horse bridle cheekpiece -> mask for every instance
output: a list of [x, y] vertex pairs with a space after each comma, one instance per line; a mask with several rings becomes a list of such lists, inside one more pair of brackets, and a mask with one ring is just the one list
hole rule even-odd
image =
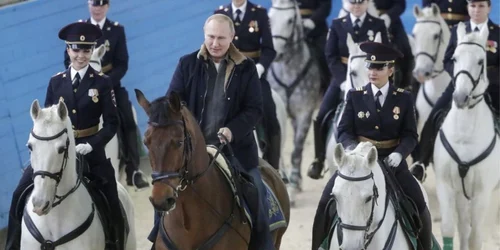
[[[272, 35], [273, 38], [284, 40], [286, 44], [286, 46], [292, 46], [301, 42], [302, 38], [297, 39], [297, 41], [294, 41], [293, 39], [295, 35], [296, 28], [295, 27], [297, 23], [298, 18], [297, 13], [294, 13], [294, 16], [292, 24], [293, 29], [289, 37], [285, 37], [280, 35]], [[297, 4], [294, 0], [294, 5], [289, 7], [277, 7], [273, 6], [271, 7], [272, 9], [281, 10], [295, 10], [296, 8], [296, 4]]]
[[[183, 127], [184, 137], [182, 141], [184, 145], [183, 152], [183, 165], [179, 170], [175, 171], [160, 172], [154, 171], [152, 173], [152, 184], [160, 181], [165, 183], [174, 189], [174, 194], [177, 199], [178, 195], [178, 191], [183, 191], [186, 189], [187, 185], [192, 183], [199, 177], [198, 175], [191, 178], [187, 177], [189, 173], [188, 166], [191, 159], [192, 149], [191, 136], [186, 127], [184, 118], [183, 116], [181, 120], [168, 121], [162, 124], [155, 122], [149, 121], [148, 124], [153, 127], [158, 128], [162, 128], [175, 125]], [[179, 186], [174, 186], [167, 180], [171, 179], [175, 179], [180, 178]]]
[[[421, 55], [425, 56], [431, 59], [433, 63], [436, 63], [438, 54], [440, 50], [440, 47], [442, 43], [442, 39], [443, 31], [441, 27], [438, 37], [438, 44], [435, 51], [434, 55], [432, 55], [424, 51], [419, 52], [415, 54], [415, 58]], [[441, 24], [440, 22], [431, 20], [423, 20], [421, 21], [417, 21], [416, 23], [430, 23], [437, 24], [440, 28], [441, 26]]]
[[[47, 177], [56, 181], [56, 191], [61, 179], [64, 171], [67, 165], [68, 159], [68, 150], [70, 142], [69, 140], [69, 136], [68, 134], [66, 141], [63, 153], [63, 160], [59, 172], [55, 173], [40, 170], [34, 172], [32, 177], [33, 179], [37, 176], [41, 176], [43, 178]], [[67, 128], [65, 128], [55, 135], [46, 137], [38, 136], [31, 130], [31, 134], [35, 139], [43, 141], [50, 141], [58, 138], [63, 135], [68, 133]], [[53, 203], [52, 207], [59, 205], [68, 195], [75, 191], [78, 185], [71, 190], [66, 194], [62, 196], [54, 195], [59, 200]]]
[[[472, 94], [476, 88], [478, 86], [479, 82], [483, 76], [485, 70], [486, 64], [486, 62], [484, 62], [477, 78], [475, 80], [474, 78], [471, 74], [471, 73], [465, 70], [461, 70], [454, 75], [452, 81], [453, 85], [456, 85], [456, 81], [459, 75], [461, 74], [465, 74], [470, 80], [473, 85], [473, 87], [468, 96], [469, 99], [470, 97], [473, 101], [474, 100], [478, 99], [477, 102], [471, 105], [468, 105], [468, 108], [473, 108], [476, 104], [480, 102], [480, 101], [484, 96], [484, 92], [480, 94], [476, 95], [472, 95]], [[477, 43], [473, 42], [462, 42], [457, 45], [457, 47], [461, 45], [472, 45], [480, 47], [485, 52], [485, 48], [481, 45]]]

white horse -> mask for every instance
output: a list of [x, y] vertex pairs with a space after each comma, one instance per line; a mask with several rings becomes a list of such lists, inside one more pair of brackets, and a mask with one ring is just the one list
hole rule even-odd
[[321, 77], [318, 63], [312, 56], [309, 48], [305, 41], [305, 36], [302, 24], [302, 20], [296, 0], [273, 0], [272, 6], [269, 11], [269, 15], [274, 47], [277, 53], [275, 60], [271, 65], [267, 78], [271, 86], [281, 97], [286, 104], [287, 113], [291, 120], [292, 126], [294, 130], [294, 149], [291, 156], [292, 169], [289, 176], [290, 184], [288, 187], [291, 203], [293, 206], [296, 193], [301, 191], [302, 185], [301, 166], [304, 143], [311, 124], [313, 112], [320, 100], [320, 90]]
[[486, 45], [489, 31], [486, 25], [478, 32], [466, 34], [465, 23], [459, 23], [457, 30], [457, 46], [453, 56], [454, 60], [454, 78], [455, 90], [453, 94], [453, 104], [443, 123], [439, 134], [436, 139], [434, 153], [434, 167], [436, 175], [436, 187], [442, 218], [441, 227], [445, 250], [453, 250], [453, 237], [455, 233], [454, 216], [456, 211], [458, 215], [458, 230], [460, 238], [460, 250], [472, 249], [477, 250], [481, 249], [486, 215], [494, 189], [500, 185], [500, 173], [499, 169], [500, 155], [499, 136], [495, 133], [493, 116], [491, 111], [485, 102], [483, 96], [489, 84], [486, 74]]
[[[354, 42], [350, 34], [348, 32], [347, 37], [347, 41], [346, 41], [349, 52], [349, 56], [347, 68], [347, 73], [346, 80], [341, 85], [341, 89], [344, 94], [344, 102], [349, 91], [349, 90], [365, 86], [369, 81], [368, 75], [368, 71], [365, 60], [367, 54], [360, 49], [358, 44], [354, 43]], [[328, 134], [326, 149], [326, 158], [327, 164], [329, 168], [330, 174], [333, 175], [336, 170], [336, 166], [333, 161], [333, 148], [337, 145], [336, 139], [333, 132]], [[342, 103], [337, 109], [341, 108], [337, 118], [334, 122], [335, 122], [335, 127], [338, 126], [343, 113], [344, 103]], [[378, 31], [375, 36], [374, 42], [381, 42], [381, 35]], [[333, 125], [330, 131], [334, 130]]]
[[[370, 142], [360, 142], [353, 151], [346, 152], [341, 144], [337, 144], [334, 150], [334, 159], [335, 163], [338, 167], [338, 177], [332, 190], [332, 194], [336, 202], [338, 214], [341, 219], [343, 236], [341, 247], [336, 236], [338, 227], [334, 230], [330, 246], [330, 250], [338, 249], [351, 250], [365, 249], [369, 250], [392, 249], [402, 250], [409, 249], [414, 249], [407, 240], [404, 232], [400, 224], [396, 219], [394, 206], [388, 199], [384, 174], [377, 161], [378, 157], [376, 148]], [[387, 241], [393, 242], [392, 247], [383, 248]], [[420, 187], [427, 203], [427, 196], [422, 186]], [[391, 236], [391, 229], [396, 228], [395, 234]]]
[[[110, 159], [115, 171], [115, 178], [120, 181], [120, 164], [121, 166], [120, 157], [120, 147], [118, 138], [116, 133], [108, 143], [105, 148], [106, 156]], [[94, 50], [90, 60], [90, 64], [94, 70], [100, 72], [102, 68], [101, 60], [104, 56], [106, 52], [106, 48], [104, 44], [103, 44]], [[135, 109], [132, 104], [132, 110], [134, 119], [137, 125], [137, 117]], [[100, 123], [99, 124], [99, 128], [102, 129], [103, 120], [101, 115]]]
[[[34, 174], [34, 188], [27, 202], [22, 224], [21, 249], [41, 249], [41, 242], [52, 241], [55, 249], [105, 249], [105, 241], [103, 228], [91, 197], [83, 184], [77, 172], [76, 161], [75, 142], [71, 122], [68, 116], [66, 105], [61, 101], [52, 107], [41, 109], [37, 99], [31, 104], [31, 115], [34, 125], [27, 144], [31, 152], [30, 156]], [[131, 199], [123, 186], [117, 182], [119, 197], [126, 212], [130, 229], [127, 239], [126, 250], [136, 249], [134, 214], [134, 209]], [[73, 236], [71, 240], [58, 246], [58, 240], [78, 228], [87, 228], [82, 232]], [[35, 228], [27, 229], [30, 218]], [[40, 232], [38, 238], [34, 236], [36, 231]]]
[[424, 125], [435, 103], [442, 94], [450, 82], [451, 78], [447, 71], [444, 71], [443, 58], [450, 39], [450, 32], [445, 20], [441, 17], [439, 7], [434, 3], [429, 7], [422, 9], [417, 5], [415, 5], [413, 11], [416, 21], [413, 30], [413, 36], [415, 40], [415, 66], [413, 72], [415, 79], [422, 83], [417, 96], [416, 107], [419, 117], [417, 125], [417, 130], [420, 135]]

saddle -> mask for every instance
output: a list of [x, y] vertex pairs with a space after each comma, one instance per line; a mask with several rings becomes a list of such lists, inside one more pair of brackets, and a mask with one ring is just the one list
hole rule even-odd
[[[214, 146], [210, 145], [206, 147], [211, 160], [217, 155], [215, 162], [218, 170], [222, 172], [231, 188], [241, 214], [245, 215], [242, 222], [244, 223], [248, 222], [251, 228], [252, 228], [257, 219], [256, 215], [258, 214], [258, 205], [261, 199], [259, 199], [257, 188], [253, 179], [243, 168], [234, 156], [227, 157], [221, 154], [217, 154], [218, 149]], [[277, 198], [267, 183], [264, 182], [266, 189], [269, 212], [269, 219], [270, 231], [287, 226], [283, 211]]]

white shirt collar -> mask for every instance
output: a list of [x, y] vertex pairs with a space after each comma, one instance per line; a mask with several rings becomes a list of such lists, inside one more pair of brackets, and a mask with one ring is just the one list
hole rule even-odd
[[246, 9], [248, 1], [245, 1], [243, 5], [239, 7], [237, 7], [233, 4], [235, 3], [231, 3], [231, 5], [233, 13], [233, 18], [236, 19], [236, 10], [239, 9], [241, 10], [240, 18], [242, 21], [246, 10]]
[[389, 89], [389, 85], [390, 83], [388, 82], [380, 89], [373, 84], [371, 84], [372, 92], [375, 100], [377, 92], [380, 90], [382, 93], [382, 94], [379, 98], [381, 106], [382, 106], [387, 96]]
[[486, 26], [489, 20], [487, 19], [485, 22], [477, 24], [475, 23], [471, 20], [470, 21], [471, 27], [471, 31], [474, 31], [475, 27], [476, 28], [477, 26], [480, 31], [481, 29], [485, 24]]
[[90, 19], [92, 24], [94, 25], [99, 24], [99, 26], [102, 30], [104, 25], [105, 24], [106, 18], [107, 17], [103, 18], [100, 22], [98, 22], [91, 17]]
[[[359, 18], [360, 19], [359, 26], [361, 27], [366, 17], [367, 13], [366, 12], [360, 17]], [[352, 26], [356, 25], [355, 24], [355, 20], [358, 19], [358, 17], [355, 17], [351, 12], [350, 14], [350, 18], [352, 22]]]
[[80, 77], [80, 81], [84, 77], [89, 67], [89, 65], [86, 66], [80, 70], [78, 70], [78, 71], [74, 69], [74, 68], [70, 66], [71, 81], [72, 80], [73, 80], [77, 72], [78, 74], [79, 72]]

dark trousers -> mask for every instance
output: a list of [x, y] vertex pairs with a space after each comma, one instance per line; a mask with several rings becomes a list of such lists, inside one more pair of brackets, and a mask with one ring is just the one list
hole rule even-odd
[[323, 94], [328, 87], [330, 79], [330, 74], [327, 63], [325, 55], [325, 47], [326, 43], [327, 31], [320, 34], [315, 34], [315, 36], [309, 36], [307, 39], [308, 43], [312, 50], [312, 56], [317, 59], [320, 72], [321, 76], [321, 83], [320, 90]]
[[269, 83], [266, 79], [264, 74], [261, 79], [260, 78], [262, 90], [263, 104], [264, 114], [262, 122], [266, 131], [268, 137], [275, 135], [280, 132], [280, 125], [278, 119], [277, 120], [276, 106], [273, 99], [272, 94], [271, 88]]
[[318, 121], [322, 121], [328, 112], [337, 108], [337, 107], [341, 101], [341, 92], [340, 85], [338, 84], [333, 83], [328, 87], [327, 91], [324, 96], [317, 115], [316, 120]]
[[407, 34], [404, 29], [403, 25], [400, 19], [396, 20], [393, 20], [389, 29], [389, 34], [390, 32], [392, 42], [396, 47], [400, 51], [404, 54], [404, 57], [396, 61], [396, 65], [398, 72], [395, 73], [394, 85], [399, 88], [406, 88], [410, 86], [413, 77], [412, 72], [414, 65], [414, 57], [412, 53]]
[[117, 103], [117, 107], [119, 111], [120, 117], [120, 131], [122, 147], [125, 158], [124, 159], [126, 166], [126, 173], [128, 178], [131, 178], [134, 172], [138, 170], [140, 162], [139, 156], [139, 152], [137, 140], [137, 126], [134, 119], [133, 115], [131, 102], [130, 102], [127, 90], [123, 87], [114, 89]]
[[[116, 225], [117, 228], [122, 230], [124, 222], [121, 213], [115, 211], [121, 211], [114, 172], [114, 170], [109, 160], [105, 158], [104, 149], [97, 149], [85, 156], [85, 158], [89, 164], [90, 172], [94, 176], [101, 178], [103, 182], [100, 186], [100, 188], [108, 200], [112, 213], [109, 215], [113, 216], [112, 223]], [[22, 212], [24, 207], [16, 210], [16, 206], [18, 203], [23, 205], [27, 202], [24, 200], [20, 201], [21, 194], [26, 188], [33, 183], [33, 170], [30, 164], [26, 169], [22, 176], [18, 185], [14, 191], [13, 194], [9, 215], [6, 250], [10, 250], [19, 249], [21, 232]]]

